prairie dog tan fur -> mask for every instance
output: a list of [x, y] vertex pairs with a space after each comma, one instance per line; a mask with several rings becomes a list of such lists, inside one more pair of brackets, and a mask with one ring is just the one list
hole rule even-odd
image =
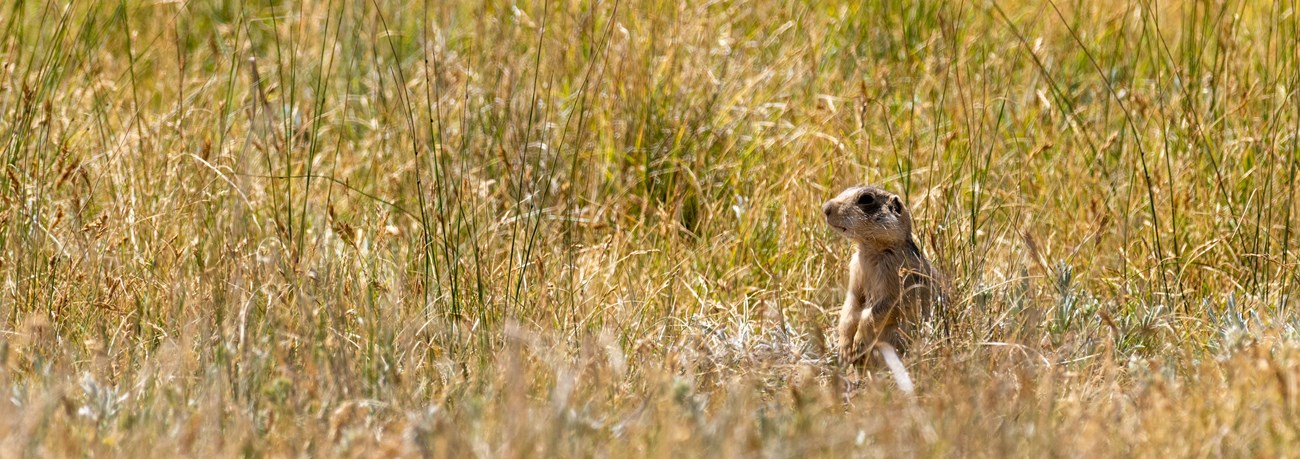
[[822, 205], [827, 224], [836, 232], [853, 242], [856, 249], [849, 267], [849, 285], [837, 328], [841, 361], [846, 364], [856, 364], [880, 343], [887, 343], [902, 352], [910, 340], [908, 335], [922, 319], [928, 316], [939, 294], [938, 276], [913, 239], [911, 214], [899, 196], [874, 186], [854, 186]]

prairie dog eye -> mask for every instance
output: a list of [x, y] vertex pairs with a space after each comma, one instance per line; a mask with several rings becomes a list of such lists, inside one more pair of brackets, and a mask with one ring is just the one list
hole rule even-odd
[[855, 202], [856, 205], [865, 208], [872, 207], [876, 204], [876, 200], [875, 196], [869, 193], [864, 193], [859, 196]]

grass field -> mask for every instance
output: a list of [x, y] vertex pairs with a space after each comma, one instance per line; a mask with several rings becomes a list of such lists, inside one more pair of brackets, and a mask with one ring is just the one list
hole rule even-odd
[[[389, 0], [36, 2], [0, 5], [0, 426], [0, 457], [343, 457], [1263, 456], [1291, 456], [1300, 451], [1300, 335], [1296, 179], [1300, 148], [1300, 20], [1295, 2], [954, 1], [908, 6], [876, 1], [658, 1], [406, 2]], [[832, 337], [851, 247], [824, 225], [819, 204], [848, 185], [871, 182], [906, 196], [923, 250], [952, 282], [949, 301], [903, 358], [917, 390], [901, 392], [888, 371], [841, 368]]]

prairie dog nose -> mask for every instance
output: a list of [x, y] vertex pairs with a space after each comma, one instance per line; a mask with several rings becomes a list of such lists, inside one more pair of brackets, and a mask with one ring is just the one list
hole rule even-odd
[[833, 209], [832, 202], [827, 201], [829, 202], [824, 203], [822, 207], [823, 212], [825, 216], [830, 217], [833, 211]]

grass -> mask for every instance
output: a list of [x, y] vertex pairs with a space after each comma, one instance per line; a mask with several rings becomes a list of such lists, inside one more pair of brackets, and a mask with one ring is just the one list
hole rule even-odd
[[[400, 2], [387, 0], [292, 2], [11, 2], [0, 9], [0, 384], [0, 456], [116, 456], [1040, 456], [1287, 456], [1299, 445], [1300, 335], [1296, 330], [1295, 183], [1300, 147], [1300, 17], [1288, 2], [943, 2], [900, 7], [892, 2], [666, 1]], [[818, 206], [842, 188], [866, 181], [906, 195], [923, 249], [953, 282], [949, 300], [904, 359], [917, 391], [900, 392], [887, 372], [840, 368], [831, 337], [851, 247], [824, 227]]]

